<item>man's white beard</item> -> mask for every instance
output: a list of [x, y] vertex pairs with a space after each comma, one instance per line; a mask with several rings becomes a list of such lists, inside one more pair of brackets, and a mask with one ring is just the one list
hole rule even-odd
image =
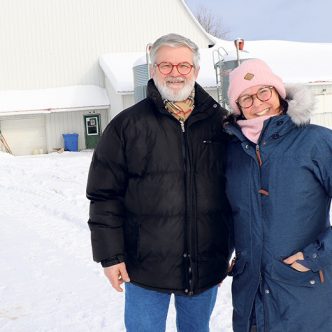
[[154, 79], [154, 82], [157, 88], [163, 99], [166, 99], [173, 102], [182, 101], [186, 100], [188, 98], [191, 93], [193, 89], [195, 84], [195, 79], [187, 80], [183, 88], [177, 91], [173, 91], [172, 89], [168, 87], [166, 81], [161, 82], [157, 79]]

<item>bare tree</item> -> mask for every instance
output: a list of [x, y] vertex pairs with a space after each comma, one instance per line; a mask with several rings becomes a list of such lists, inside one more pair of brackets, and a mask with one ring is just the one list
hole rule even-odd
[[212, 35], [218, 38], [225, 39], [226, 39], [227, 35], [228, 35], [229, 31], [225, 30], [225, 29], [222, 24], [222, 21], [208, 9], [203, 6], [201, 6], [193, 13], [198, 21], [207, 32]]

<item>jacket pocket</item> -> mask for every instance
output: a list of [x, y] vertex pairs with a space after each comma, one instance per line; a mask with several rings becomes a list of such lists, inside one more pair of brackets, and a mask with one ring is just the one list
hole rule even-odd
[[205, 138], [207, 139], [203, 139], [202, 143], [207, 145], [212, 144], [212, 145], [217, 144], [225, 144], [225, 141], [224, 141], [220, 139], [210, 138]]
[[224, 174], [224, 164], [223, 166], [225, 155], [225, 141], [217, 138], [204, 138], [201, 142], [203, 143], [198, 146], [197, 154], [198, 158], [198, 162], [195, 163], [196, 170], [207, 170], [214, 173], [219, 174]]
[[271, 269], [270, 273], [268, 273], [272, 279], [288, 284], [301, 287], [317, 287], [320, 283], [319, 273], [314, 272], [310, 271], [305, 272], [301, 272], [294, 269], [290, 266], [284, 263], [279, 261], [275, 261]]

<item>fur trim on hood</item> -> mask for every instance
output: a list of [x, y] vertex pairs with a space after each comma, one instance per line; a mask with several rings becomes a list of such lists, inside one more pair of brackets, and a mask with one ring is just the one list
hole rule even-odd
[[304, 125], [309, 123], [311, 115], [314, 109], [315, 103], [315, 97], [309, 88], [303, 85], [300, 85], [286, 85], [286, 100], [288, 104], [288, 108], [287, 113], [293, 122], [298, 126]]

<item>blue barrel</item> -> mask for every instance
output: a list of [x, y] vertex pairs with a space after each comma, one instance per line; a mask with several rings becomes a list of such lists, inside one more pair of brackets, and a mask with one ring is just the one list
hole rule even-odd
[[64, 142], [64, 150], [67, 151], [78, 151], [78, 135], [77, 133], [74, 133], [70, 134], [63, 134]]

